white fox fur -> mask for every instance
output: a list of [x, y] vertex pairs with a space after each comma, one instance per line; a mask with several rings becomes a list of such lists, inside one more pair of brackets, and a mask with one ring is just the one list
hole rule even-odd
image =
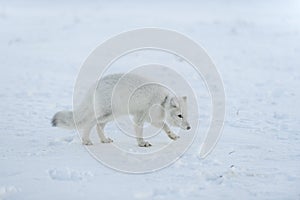
[[[176, 97], [170, 93], [167, 89], [160, 85], [156, 84], [141, 76], [132, 74], [113, 74], [104, 77], [88, 91], [86, 96], [79, 107], [73, 111], [61, 111], [55, 114], [52, 120], [52, 125], [63, 128], [73, 129], [77, 128], [83, 130], [82, 141], [83, 145], [92, 145], [89, 135], [92, 128], [96, 125], [98, 134], [102, 143], [109, 143], [113, 141], [106, 137], [103, 130], [105, 125], [116, 117], [124, 115], [132, 115], [134, 123], [136, 137], [139, 146], [144, 147], [152, 146], [151, 144], [145, 141], [142, 134], [144, 122], [148, 122], [152, 125], [163, 129], [171, 139], [175, 140], [179, 137], [171, 131], [167, 124], [179, 127], [186, 130], [190, 130], [190, 126], [187, 120], [187, 97]], [[77, 123], [75, 127], [74, 118]]]

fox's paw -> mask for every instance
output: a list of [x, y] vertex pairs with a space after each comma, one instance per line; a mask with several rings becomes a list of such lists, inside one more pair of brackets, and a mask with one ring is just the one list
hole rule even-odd
[[112, 143], [113, 141], [113, 140], [109, 138], [105, 138], [104, 140], [101, 140], [101, 143]]
[[149, 142], [145, 141], [142, 141], [138, 143], [138, 146], [143, 147], [148, 147], [152, 146]]
[[169, 133], [168, 135], [170, 139], [174, 140], [178, 140], [176, 139], [181, 138], [179, 136], [173, 133]]
[[82, 139], [82, 144], [85, 145], [93, 145], [93, 144], [90, 139]]

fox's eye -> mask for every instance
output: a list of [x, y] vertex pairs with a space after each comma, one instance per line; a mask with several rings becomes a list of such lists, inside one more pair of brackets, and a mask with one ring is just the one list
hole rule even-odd
[[183, 117], [180, 113], [178, 116], [179, 118], [183, 118]]

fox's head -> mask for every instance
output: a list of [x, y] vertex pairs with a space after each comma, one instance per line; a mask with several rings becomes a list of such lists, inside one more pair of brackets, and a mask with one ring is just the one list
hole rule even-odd
[[182, 97], [171, 97], [166, 103], [165, 110], [166, 108], [166, 121], [172, 126], [180, 127], [181, 128], [185, 130], [187, 130], [192, 129], [187, 121], [187, 97], [185, 96]]

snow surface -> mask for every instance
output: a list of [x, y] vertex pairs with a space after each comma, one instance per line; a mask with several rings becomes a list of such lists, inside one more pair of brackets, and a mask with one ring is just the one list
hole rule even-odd
[[[1, 67], [0, 80], [1, 139], [0, 152], [0, 199], [181, 199], [300, 199], [300, 110], [299, 106], [300, 66], [300, 2], [296, 0], [280, 1], [273, 0], [267, 1], [180, 1], [72, 1], [2, 1], [0, 3], [0, 63]], [[199, 146], [205, 132], [203, 128], [195, 142], [185, 155], [173, 165], [154, 173], [139, 175], [120, 173], [104, 166], [90, 156], [83, 146], [75, 132], [56, 129], [50, 126], [50, 119], [58, 110], [71, 108], [73, 87], [82, 62], [97, 45], [114, 35], [120, 32], [136, 28], [151, 26], [173, 29], [189, 36], [202, 45], [214, 60], [223, 79], [227, 97], [226, 108], [226, 120], [222, 137], [212, 154], [202, 161], [198, 156]], [[205, 127], [210, 116], [209, 105], [203, 103], [199, 108], [202, 113], [200, 120]], [[107, 127], [108, 135], [118, 142], [117, 129], [112, 125]], [[190, 73], [191, 79], [197, 89], [202, 88], [201, 83]], [[206, 92], [200, 93], [200, 102], [209, 102]]]

